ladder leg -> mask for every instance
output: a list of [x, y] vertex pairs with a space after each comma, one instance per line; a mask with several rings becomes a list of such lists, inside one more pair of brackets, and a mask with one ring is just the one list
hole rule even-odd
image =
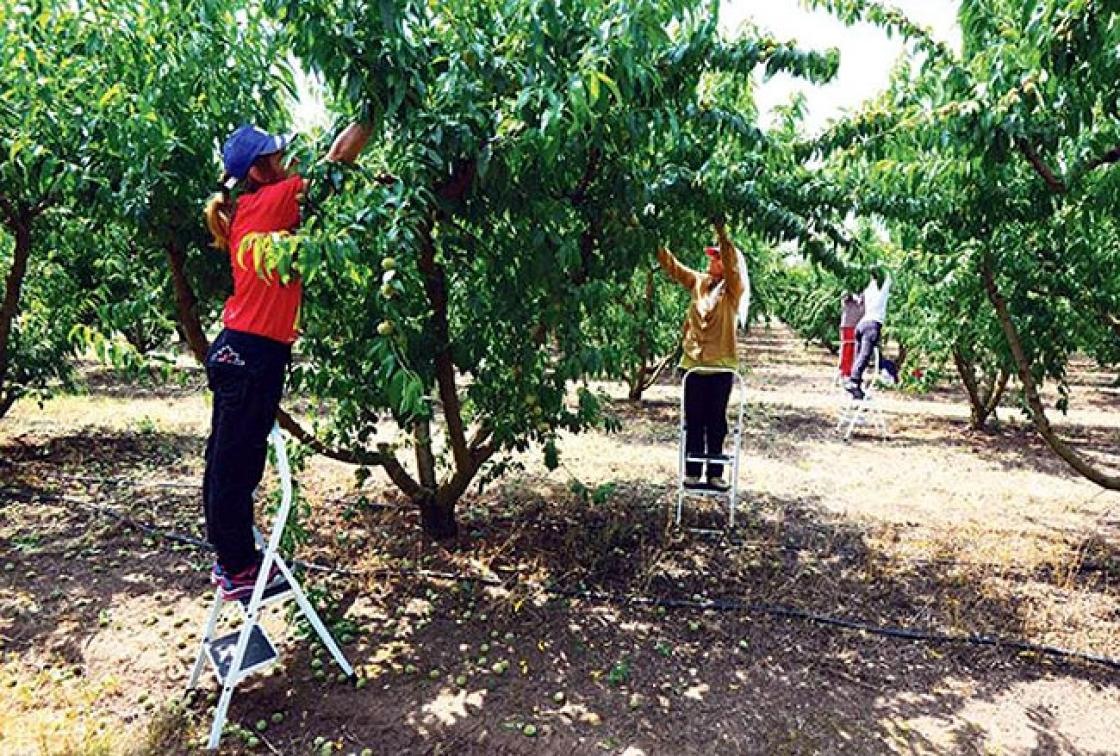
[[856, 407], [850, 411], [850, 415], [847, 429], [844, 435], [845, 440], [849, 440], [854, 432], [854, 429], [859, 419], [860, 408]]
[[196, 688], [205, 662], [205, 650], [207, 643], [213, 640], [214, 633], [223, 603], [220, 592], [215, 589], [212, 607], [201, 639], [199, 644], [199, 648], [187, 688], [188, 691]]
[[244, 614], [244, 622], [239, 632], [238, 639], [231, 662], [222, 682], [222, 689], [211, 730], [208, 749], [212, 750], [216, 749], [221, 738], [228, 709], [235, 687], [241, 676], [241, 672], [252, 631], [257, 624], [260, 602], [267, 579], [269, 562], [267, 553], [261, 566], [249, 605]]
[[[223, 685], [223, 689], [215, 711], [215, 715], [210, 732], [207, 749], [212, 751], [217, 749], [221, 738], [226, 720], [228, 709], [234, 689], [233, 677], [227, 676], [227, 680]], [[233, 667], [231, 666], [229, 675], [233, 675]]]
[[330, 653], [339, 666], [348, 677], [353, 676], [354, 672], [350, 664], [304, 593], [285, 562], [277, 556], [276, 565], [290, 585], [295, 600], [298, 606]]

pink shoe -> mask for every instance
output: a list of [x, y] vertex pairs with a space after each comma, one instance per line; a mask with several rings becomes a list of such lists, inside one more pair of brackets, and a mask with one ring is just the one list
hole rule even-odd
[[[210, 575], [211, 584], [218, 588], [222, 599], [226, 601], [233, 601], [248, 597], [252, 594], [259, 572], [260, 563], [258, 562], [233, 575], [228, 575], [220, 565], [215, 562]], [[273, 563], [268, 579], [269, 584], [273, 583], [281, 576], [277, 566]]]

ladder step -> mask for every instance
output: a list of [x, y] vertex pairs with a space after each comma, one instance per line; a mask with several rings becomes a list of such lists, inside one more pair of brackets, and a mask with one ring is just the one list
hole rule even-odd
[[686, 485], [682, 487], [685, 494], [694, 493], [700, 495], [707, 495], [730, 496], [733, 492], [733, 488], [724, 489], [718, 488], [705, 482], [692, 485]]
[[[260, 606], [263, 606], [281, 601], [285, 599], [293, 593], [290, 585], [286, 579], [281, 576], [272, 583], [266, 587], [262, 595]], [[237, 602], [243, 610], [247, 612], [251, 598], [251, 594], [247, 594], [237, 599]]]
[[730, 455], [688, 455], [686, 458], [686, 462], [715, 462], [725, 464], [732, 464], [732, 459]]
[[[238, 680], [274, 662], [278, 657], [278, 653], [268, 637], [259, 625], [253, 625], [249, 639]], [[236, 647], [240, 634], [240, 629], [206, 644], [206, 653], [212, 664], [222, 685], [226, 684]]]

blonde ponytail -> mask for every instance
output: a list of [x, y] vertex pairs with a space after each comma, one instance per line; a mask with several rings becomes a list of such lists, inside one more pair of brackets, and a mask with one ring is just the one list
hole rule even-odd
[[229, 236], [235, 207], [226, 185], [224, 176], [222, 190], [212, 195], [207, 202], [204, 211], [204, 216], [209, 230], [212, 236], [211, 246], [216, 249], [225, 251], [229, 250]]

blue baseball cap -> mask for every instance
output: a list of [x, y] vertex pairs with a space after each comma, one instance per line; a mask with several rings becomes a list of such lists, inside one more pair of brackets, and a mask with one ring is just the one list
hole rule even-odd
[[226, 140], [222, 149], [222, 156], [224, 168], [227, 174], [237, 180], [244, 179], [253, 163], [258, 157], [282, 151], [291, 143], [295, 135], [273, 135], [251, 124], [245, 124], [236, 129]]

